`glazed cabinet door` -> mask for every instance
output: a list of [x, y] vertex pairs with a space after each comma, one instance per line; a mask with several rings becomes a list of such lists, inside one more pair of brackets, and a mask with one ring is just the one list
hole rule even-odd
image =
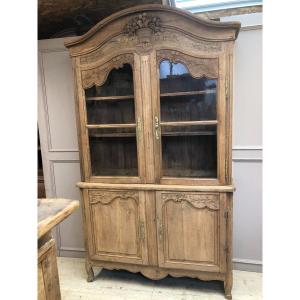
[[157, 51], [156, 55], [158, 91], [157, 104], [154, 108], [153, 122], [156, 151], [159, 156], [159, 163], [156, 168], [160, 183], [169, 184], [217, 184], [222, 181], [223, 176], [222, 172], [223, 168], [224, 155], [223, 151], [224, 127], [223, 123], [224, 107], [223, 76], [220, 70], [221, 61], [218, 56], [205, 56], [197, 57], [178, 51], [163, 49]]
[[133, 52], [114, 56], [109, 59], [95, 63], [82, 66], [81, 73], [76, 77], [80, 78], [79, 87], [79, 105], [80, 123], [81, 129], [84, 172], [86, 180], [97, 182], [124, 183], [136, 183], [143, 182], [144, 174], [144, 166], [143, 157], [144, 153], [142, 129], [142, 103], [139, 86], [140, 82], [140, 69], [136, 66]]
[[225, 267], [226, 252], [225, 245], [225, 236], [226, 230], [225, 211], [226, 199], [222, 199], [219, 194], [212, 193], [174, 192], [157, 192], [156, 198], [157, 218], [158, 254], [159, 267], [169, 268], [193, 270], [217, 272], [225, 272]]
[[87, 232], [87, 244], [91, 259], [128, 263], [141, 264], [147, 264], [148, 260], [147, 253], [147, 244], [145, 214], [145, 197], [144, 192], [134, 191], [91, 190], [87, 190], [85, 200], [85, 213]]

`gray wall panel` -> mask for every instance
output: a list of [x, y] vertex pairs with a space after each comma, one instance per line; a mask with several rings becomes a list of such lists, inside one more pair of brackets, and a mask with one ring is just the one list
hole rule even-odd
[[[78, 161], [68, 161], [63, 160], [59, 161], [52, 161], [53, 167], [53, 171], [55, 179], [55, 186], [57, 197], [67, 198], [71, 199], [80, 200], [80, 194], [79, 189], [74, 186], [76, 182], [80, 181], [80, 166]], [[81, 208], [76, 210], [73, 214], [60, 224], [59, 228], [60, 240], [60, 250], [67, 249], [75, 249], [79, 248], [83, 249], [84, 245]]]
[[234, 94], [233, 133], [233, 144], [239, 146], [262, 146], [262, 30], [252, 30], [250, 31], [241, 31], [236, 43], [235, 48], [234, 83]]
[[42, 59], [45, 87], [46, 97], [45, 99], [48, 111], [50, 134], [50, 151], [78, 151], [76, 127], [74, 126], [75, 114], [73, 77], [71, 61], [69, 55], [66, 51], [42, 52]]
[[235, 180], [236, 191], [234, 194], [234, 201], [233, 248], [233, 257], [242, 260], [248, 260], [261, 261], [262, 257], [262, 176], [262, 164], [258, 161], [245, 161], [233, 162], [233, 172]]

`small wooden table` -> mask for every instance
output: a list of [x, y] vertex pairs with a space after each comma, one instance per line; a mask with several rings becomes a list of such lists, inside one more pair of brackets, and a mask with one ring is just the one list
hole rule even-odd
[[68, 217], [73, 211], [79, 207], [79, 201], [59, 198], [52, 199], [43, 199], [38, 199], [38, 300], [61, 300], [60, 292], [59, 281], [56, 257], [56, 249], [55, 240], [52, 238], [51, 231], [54, 227]]

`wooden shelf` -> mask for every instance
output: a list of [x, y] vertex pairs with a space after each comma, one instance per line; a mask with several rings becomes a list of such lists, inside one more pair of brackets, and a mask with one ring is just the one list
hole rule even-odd
[[[176, 131], [172, 132], [164, 132], [160, 135], [165, 136], [195, 136], [212, 135], [216, 135], [216, 132], [214, 131], [196, 131], [190, 132], [178, 131], [174, 132]], [[89, 137], [110, 138], [119, 138], [136, 137], [136, 133], [104, 133], [102, 134], [90, 134]]]
[[101, 134], [90, 134], [89, 137], [100, 137], [98, 138], [106, 137], [117, 138], [115, 137], [119, 138], [134, 137], [136, 136], [136, 133], [105, 133]]
[[160, 135], [165, 136], [195, 136], [212, 135], [216, 135], [216, 132], [214, 131], [200, 131], [188, 132], [184, 132], [180, 131], [182, 132], [165, 132]]
[[132, 100], [134, 99], [134, 95], [126, 95], [124, 96], [110, 96], [94, 97], [86, 97], [86, 100], [89, 101], [101, 101], [118, 100], [125, 100], [132, 99]]
[[163, 126], [188, 126], [205, 125], [214, 125], [218, 124], [218, 121], [216, 120], [207, 120], [203, 121], [186, 121], [168, 122], [160, 122], [160, 125]]
[[160, 94], [161, 97], [165, 97], [180, 96], [198, 95], [205, 94], [209, 94], [216, 93], [216, 89], [207, 89], [209, 90], [201, 91], [194, 91], [184, 92], [180, 92], [164, 93]]
[[216, 179], [217, 176], [215, 172], [207, 170], [208, 171], [201, 170], [195, 171], [197, 170], [191, 170], [177, 169], [179, 170], [173, 169], [166, 169], [164, 170], [163, 171], [163, 176], [166, 177], [179, 177], [195, 178], [199, 178]]
[[94, 129], [101, 128], [99, 129], [112, 128], [135, 128], [136, 126], [136, 124], [134, 123], [131, 123], [127, 124], [90, 124], [85, 126], [90, 129]]

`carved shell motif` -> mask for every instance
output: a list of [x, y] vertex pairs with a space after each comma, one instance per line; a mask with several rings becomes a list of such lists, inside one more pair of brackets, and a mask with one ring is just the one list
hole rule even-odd
[[133, 54], [122, 54], [115, 57], [102, 65], [92, 69], [87, 70], [83, 70], [81, 73], [82, 77], [82, 85], [84, 89], [92, 87], [94, 85], [99, 86], [103, 84], [107, 78], [110, 71], [115, 68], [116, 69], [123, 67], [123, 65], [127, 63], [132, 65], [133, 67], [133, 60], [134, 62]]
[[120, 191], [116, 192], [112, 191], [91, 191], [89, 192], [90, 204], [98, 204], [96, 203], [108, 204], [117, 199], [126, 200], [129, 198], [134, 199], [136, 203], [138, 200], [138, 192], [132, 191]]
[[218, 58], [199, 58], [190, 56], [178, 51], [170, 50], [158, 50], [157, 53], [157, 58], [158, 64], [161, 60], [166, 59], [173, 63], [183, 63], [187, 67], [189, 71], [192, 76], [197, 78], [201, 77], [216, 78], [218, 77]]
[[166, 202], [166, 201], [170, 201], [179, 202], [186, 201], [196, 208], [203, 208], [207, 207], [213, 210], [218, 210], [219, 208], [219, 200], [217, 195], [209, 194], [205, 195], [199, 194], [194, 194], [174, 193], [163, 193], [161, 196], [162, 200]]

